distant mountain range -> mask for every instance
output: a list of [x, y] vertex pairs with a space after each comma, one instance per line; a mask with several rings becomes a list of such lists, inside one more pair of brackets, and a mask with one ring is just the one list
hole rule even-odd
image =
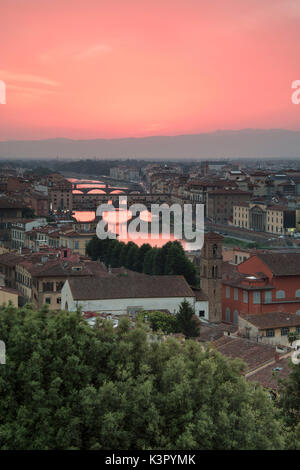
[[300, 158], [300, 132], [281, 129], [264, 130], [260, 129], [246, 129], [234, 131], [220, 131], [189, 135], [167, 136], [156, 136], [141, 138], [104, 139], [84, 140], [76, 140], [61, 138], [44, 140], [0, 141], [0, 159], [19, 158], [54, 158], [58, 157], [62, 159], [96, 158], [103, 159], [115, 158], [158, 159], [164, 159], [231, 158]]

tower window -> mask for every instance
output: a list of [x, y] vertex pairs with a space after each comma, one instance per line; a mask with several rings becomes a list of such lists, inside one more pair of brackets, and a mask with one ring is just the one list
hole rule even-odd
[[217, 256], [217, 252], [218, 248], [216, 244], [214, 244], [212, 249], [213, 253], [213, 256], [216, 257]]
[[218, 275], [218, 271], [217, 266], [213, 266], [212, 269], [212, 278], [216, 279]]

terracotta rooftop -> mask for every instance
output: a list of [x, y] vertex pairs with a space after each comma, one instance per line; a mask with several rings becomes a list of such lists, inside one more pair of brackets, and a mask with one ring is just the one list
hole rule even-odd
[[139, 298], [154, 298], [177, 297], [194, 297], [193, 292], [185, 280], [183, 276], [137, 276], [133, 282], [128, 282], [127, 276], [111, 276], [110, 278], [88, 279], [70, 279], [69, 283], [74, 300], [89, 300], [112, 299]]
[[278, 276], [296, 276], [300, 275], [300, 253], [290, 252], [286, 253], [278, 252], [271, 252], [267, 253], [258, 253], [256, 256], [272, 271], [273, 275]]
[[273, 360], [275, 358], [276, 348], [273, 346], [253, 341], [247, 339], [230, 336], [222, 336], [211, 344], [221, 353], [230, 358], [239, 358], [247, 364], [249, 372], [268, 362]]
[[256, 314], [242, 315], [242, 317], [250, 323], [257, 327], [258, 329], [279, 328], [283, 327], [300, 326], [300, 315], [294, 314], [289, 314], [282, 312], [270, 312], [268, 313], [260, 314]]
[[[245, 290], [271, 290], [275, 287], [267, 282], [267, 276], [263, 273], [258, 272], [253, 274], [254, 279], [249, 279], [250, 274], [242, 273], [238, 271], [238, 266], [232, 264], [228, 262], [223, 261], [222, 266], [222, 283], [229, 286], [241, 288]], [[256, 284], [255, 281], [259, 281]]]
[[110, 276], [107, 272], [99, 262], [89, 262], [73, 261], [61, 259], [57, 259], [55, 260], [51, 260], [44, 263], [30, 263], [28, 269], [32, 276], [37, 277], [51, 277], [86, 276], [92, 277], [97, 276]]
[[11, 252], [9, 253], [5, 253], [1, 255], [0, 256], [0, 264], [13, 267], [14, 266], [19, 262], [21, 262], [24, 258], [16, 252]]
[[15, 289], [4, 286], [0, 286], [0, 292], [2, 291], [13, 294], [20, 296], [22, 295], [22, 293]]
[[209, 342], [214, 341], [224, 336], [224, 334], [233, 333], [237, 332], [238, 328], [236, 325], [224, 323], [223, 322], [216, 324], [207, 323], [201, 322], [200, 332], [200, 336], [198, 340], [198, 341], [203, 342]]
[[290, 357], [284, 357], [278, 361], [274, 362], [267, 366], [250, 375], [247, 379], [252, 382], [258, 382], [262, 386], [267, 389], [276, 391], [279, 387], [279, 380], [287, 379], [291, 371], [290, 366]]
[[198, 301], [208, 301], [208, 297], [207, 296], [203, 291], [201, 288], [198, 288], [192, 287], [192, 290], [195, 296], [197, 302]]
[[228, 195], [226, 194], [235, 195], [246, 195], [250, 196], [252, 193], [250, 192], [237, 189], [229, 189], [223, 188], [225, 189], [217, 189], [208, 191], [208, 194], [211, 195]]
[[204, 236], [205, 241], [206, 239], [210, 239], [223, 240], [223, 236], [215, 232], [211, 231], [210, 232], [206, 232]]
[[72, 231], [66, 232], [62, 235], [65, 237], [73, 238], [84, 237], [89, 237], [91, 236], [91, 232], [78, 232], [74, 230]]

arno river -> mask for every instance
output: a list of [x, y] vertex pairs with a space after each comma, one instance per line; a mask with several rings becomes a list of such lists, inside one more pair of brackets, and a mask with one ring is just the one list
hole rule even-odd
[[[117, 209], [114, 214], [107, 212], [103, 214], [103, 218], [108, 224], [108, 229], [109, 231], [117, 234], [120, 241], [127, 242], [132, 241], [140, 246], [144, 243], [148, 243], [152, 246], [160, 247], [171, 240], [175, 240], [174, 235], [171, 234], [164, 238], [162, 233], [160, 234], [160, 238], [156, 240], [151, 239], [150, 235], [146, 232], [141, 232], [141, 236], [136, 239], [131, 239], [128, 233], [125, 237], [121, 234], [124, 233], [124, 225], [133, 217], [129, 210], [125, 211], [124, 209]], [[93, 188], [87, 194], [104, 194], [106, 184], [104, 181], [91, 179], [66, 178], [73, 183], [78, 183], [76, 189], [73, 190], [73, 194], [78, 194], [82, 193], [81, 189]], [[95, 220], [95, 210], [89, 211], [73, 211], [73, 217], [79, 222], [89, 222]], [[146, 210], [140, 214], [139, 218], [144, 221], [151, 222], [152, 217], [150, 212]], [[113, 194], [124, 194], [123, 189], [127, 189], [124, 185], [120, 186], [114, 186], [108, 185], [109, 188], [113, 188]], [[184, 247], [186, 246], [186, 241], [180, 240]]]

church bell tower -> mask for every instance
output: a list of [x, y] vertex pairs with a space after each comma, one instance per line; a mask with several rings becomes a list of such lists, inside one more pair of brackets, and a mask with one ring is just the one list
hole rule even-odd
[[222, 244], [223, 236], [213, 232], [207, 232], [204, 237], [204, 244], [201, 251], [200, 266], [200, 270], [201, 288], [208, 298], [209, 304], [209, 314], [208, 319], [212, 322], [222, 322]]

